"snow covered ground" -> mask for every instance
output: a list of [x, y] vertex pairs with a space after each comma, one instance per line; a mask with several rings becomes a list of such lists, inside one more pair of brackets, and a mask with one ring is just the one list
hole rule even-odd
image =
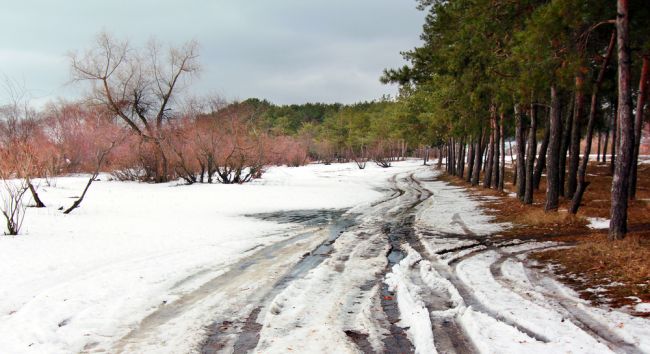
[[227, 270], [229, 265], [252, 253], [253, 248], [274, 243], [295, 234], [295, 225], [270, 222], [243, 216], [249, 214], [282, 210], [348, 208], [366, 204], [381, 197], [389, 177], [398, 171], [412, 169], [416, 162], [407, 162], [389, 170], [370, 165], [362, 171], [352, 164], [336, 165], [314, 165], [298, 168], [271, 168], [260, 181], [243, 185], [199, 185], [185, 186], [172, 183], [159, 185], [107, 181], [106, 175], [92, 186], [82, 206], [69, 215], [62, 215], [59, 206], [69, 206], [85, 185], [87, 177], [68, 177], [56, 179], [54, 188], [41, 184], [40, 195], [48, 207], [44, 209], [29, 208], [22, 236], [0, 238], [0, 353], [69, 353], [81, 351], [87, 344], [109, 342], [127, 333], [155, 308], [199, 287], [206, 281]]
[[[569, 353], [650, 352], [650, 321], [618, 311], [592, 307], [546, 272], [531, 267], [525, 255], [536, 250], [563, 247], [559, 244], [494, 238], [509, 225], [497, 224], [480, 209], [481, 199], [436, 179], [438, 173], [412, 159], [385, 170], [369, 164], [364, 171], [351, 164], [271, 168], [263, 179], [247, 185], [156, 185], [102, 181], [93, 186], [83, 206], [66, 217], [56, 208], [68, 204], [86, 182], [80, 177], [59, 178], [55, 187], [40, 187], [48, 209], [28, 209], [25, 235], [0, 239], [0, 353], [185, 353], [189, 352], [320, 353], [396, 352]], [[285, 216], [288, 211], [318, 210], [318, 215], [333, 215], [330, 224], [313, 224], [247, 216], [258, 213]]]

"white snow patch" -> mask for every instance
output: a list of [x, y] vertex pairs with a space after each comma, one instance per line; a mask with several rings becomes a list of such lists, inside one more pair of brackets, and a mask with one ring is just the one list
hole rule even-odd
[[568, 351], [575, 353], [610, 352], [608, 348], [580, 329], [569, 320], [565, 319], [558, 313], [540, 306], [501, 286], [492, 276], [490, 272], [490, 265], [498, 259], [498, 253], [491, 251], [485, 252], [461, 261], [456, 268], [459, 279], [472, 289], [474, 294], [483, 306], [526, 329], [549, 341], [545, 344], [547, 352], [564, 352]]
[[645, 313], [650, 312], [650, 303], [644, 302], [640, 303], [639, 303], [634, 306], [634, 310], [637, 312]]
[[587, 217], [588, 223], [587, 227], [593, 229], [605, 229], [609, 228], [610, 223], [610, 219], [595, 217]]

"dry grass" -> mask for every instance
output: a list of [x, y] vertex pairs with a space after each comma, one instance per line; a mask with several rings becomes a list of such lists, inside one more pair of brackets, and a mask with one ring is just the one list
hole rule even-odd
[[[554, 250], [533, 254], [532, 257], [544, 263], [552, 263], [560, 266], [560, 275], [584, 297], [598, 303], [605, 303], [615, 307], [633, 305], [636, 301], [630, 297], [636, 297], [645, 302], [650, 302], [650, 239], [636, 234], [630, 235], [625, 240], [613, 242], [606, 240], [603, 234], [594, 233], [579, 243], [573, 248], [566, 250]], [[593, 291], [599, 288], [603, 291]]]
[[[546, 251], [533, 254], [531, 257], [541, 262], [541, 266], [553, 264], [560, 279], [580, 293], [583, 298], [617, 307], [635, 304], [634, 296], [645, 302], [650, 302], [650, 165], [640, 165], [637, 200], [630, 203], [629, 216], [629, 235], [624, 241], [607, 241], [607, 230], [592, 230], [587, 227], [586, 217], [609, 217], [611, 179], [608, 165], [599, 165], [591, 164], [589, 168], [587, 178], [591, 183], [584, 196], [583, 204], [576, 217], [566, 211], [569, 201], [561, 197], [559, 212], [548, 213], [543, 211], [545, 192], [544, 178], [539, 191], [535, 192], [533, 205], [524, 205], [515, 198], [507, 194], [513, 192], [512, 183], [506, 183], [506, 191], [502, 193], [480, 187], [472, 187], [461, 179], [449, 176], [443, 178], [449, 182], [467, 188], [473, 193], [483, 195], [500, 196], [498, 200], [485, 202], [498, 222], [509, 222], [513, 224], [512, 228], [500, 236], [505, 237], [565, 242], [576, 246], [568, 249]], [[511, 171], [506, 172], [506, 181], [512, 181]], [[641, 316], [648, 314], [635, 314]]]

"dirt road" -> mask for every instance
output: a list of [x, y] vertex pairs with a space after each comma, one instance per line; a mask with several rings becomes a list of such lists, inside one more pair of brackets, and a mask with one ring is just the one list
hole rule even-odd
[[436, 180], [436, 174], [427, 167], [414, 172], [395, 175], [390, 181], [390, 190], [384, 199], [352, 213], [338, 210], [320, 211], [296, 211], [250, 216], [302, 225], [291, 238], [258, 251], [230, 268], [195, 291], [157, 309], [113, 348], [117, 352], [146, 352], [148, 344], [169, 340], [184, 333], [173, 326], [180, 317], [208, 311], [214, 320], [211, 325], [197, 330], [204, 331], [205, 340], [195, 351], [204, 353], [344, 352], [387, 353], [563, 352], [582, 353], [606, 352], [637, 353], [648, 349], [649, 339], [642, 336], [645, 323], [621, 313], [592, 308], [558, 283], [544, 271], [531, 266], [525, 256], [528, 252], [561, 245], [524, 240], [504, 240], [495, 236], [504, 225], [495, 225], [480, 211], [480, 201], [463, 191]]

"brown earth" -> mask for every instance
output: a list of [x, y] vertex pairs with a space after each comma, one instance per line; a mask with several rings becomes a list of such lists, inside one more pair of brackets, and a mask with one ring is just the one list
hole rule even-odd
[[[503, 193], [480, 187], [472, 187], [465, 181], [457, 177], [445, 175], [441, 178], [455, 185], [466, 187], [473, 194], [497, 196], [500, 198], [485, 203], [489, 213], [493, 215], [498, 222], [509, 222], [514, 226], [499, 235], [505, 237], [563, 242], [575, 246], [567, 249], [551, 250], [531, 254], [530, 257], [540, 263], [540, 267], [551, 265], [559, 279], [574, 289], [584, 298], [598, 304], [604, 304], [614, 307], [622, 307], [636, 304], [639, 298], [644, 302], [650, 302], [650, 164], [639, 165], [639, 177], [636, 201], [630, 201], [628, 220], [630, 233], [623, 241], [607, 241], [607, 230], [595, 230], [588, 228], [586, 217], [609, 218], [611, 178], [609, 165], [598, 165], [594, 163], [589, 166], [587, 178], [591, 183], [584, 195], [583, 202], [577, 215], [572, 215], [566, 211], [570, 200], [561, 197], [559, 212], [544, 212], [545, 188], [544, 177], [539, 191], [534, 192], [534, 205], [524, 205], [513, 195], [512, 170], [506, 170], [506, 192]], [[649, 313], [633, 313], [639, 316], [649, 316]]]

